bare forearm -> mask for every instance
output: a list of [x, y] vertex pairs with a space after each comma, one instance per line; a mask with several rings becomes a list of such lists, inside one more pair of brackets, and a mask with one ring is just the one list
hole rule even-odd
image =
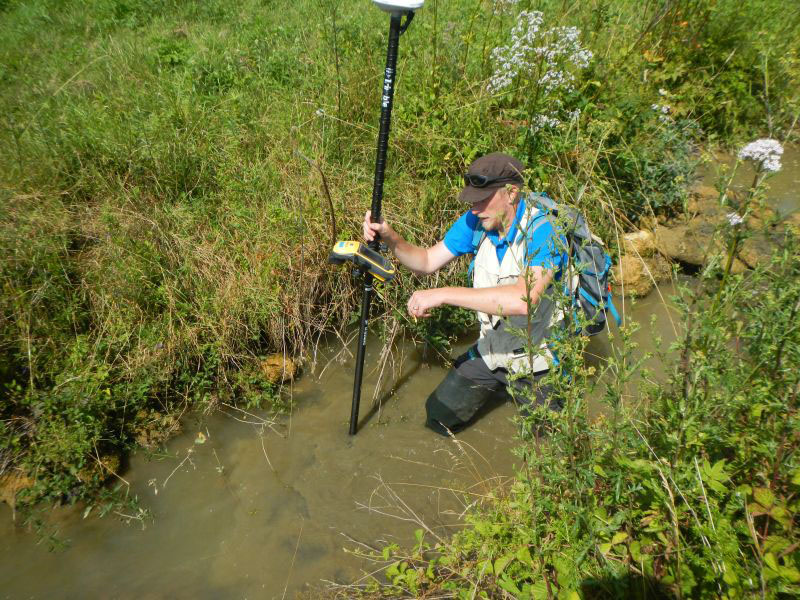
[[420, 274], [429, 274], [433, 270], [429, 270], [428, 261], [428, 254], [427, 249], [411, 244], [395, 233], [390, 239], [383, 240], [401, 263], [410, 270]]
[[[512, 316], [523, 315], [527, 313], [529, 303], [516, 285], [507, 285], [487, 288], [448, 287], [441, 288], [442, 298], [442, 303], [500, 316]], [[538, 301], [538, 295], [531, 293], [531, 304], [535, 305]]]
[[531, 268], [527, 273], [513, 284], [482, 288], [446, 287], [415, 291], [408, 300], [408, 313], [415, 317], [431, 317], [430, 310], [446, 304], [465, 308], [499, 316], [518, 316], [525, 315], [531, 307], [537, 305], [544, 292], [553, 280], [553, 271], [536, 266]]
[[371, 213], [367, 211], [364, 218], [363, 229], [365, 241], [371, 242], [378, 237], [386, 244], [400, 262], [409, 269], [419, 274], [431, 274], [455, 258], [454, 254], [448, 249], [442, 241], [429, 248], [423, 248], [409, 243], [401, 236], [386, 222], [371, 223]]

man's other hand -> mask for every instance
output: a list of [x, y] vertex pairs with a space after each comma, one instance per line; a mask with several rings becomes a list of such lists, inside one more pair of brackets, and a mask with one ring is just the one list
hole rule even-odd
[[415, 318], [426, 318], [432, 316], [430, 310], [438, 307], [445, 303], [445, 298], [446, 292], [445, 288], [434, 288], [436, 289], [419, 290], [415, 291], [409, 299], [407, 306], [409, 314]]

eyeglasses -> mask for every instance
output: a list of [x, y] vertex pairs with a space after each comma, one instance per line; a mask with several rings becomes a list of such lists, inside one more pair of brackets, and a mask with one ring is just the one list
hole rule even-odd
[[519, 179], [516, 177], [500, 176], [502, 177], [490, 177], [482, 175], [468, 173], [463, 176], [466, 185], [470, 185], [476, 188], [482, 188], [494, 183], [503, 182], [514, 182], [519, 183]]

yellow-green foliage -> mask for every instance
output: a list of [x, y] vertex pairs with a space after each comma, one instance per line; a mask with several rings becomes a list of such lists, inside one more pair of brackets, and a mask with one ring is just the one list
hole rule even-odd
[[[135, 438], [138, 414], [172, 410], [184, 401], [210, 407], [222, 396], [270, 397], [246, 374], [268, 350], [285, 347], [300, 354], [317, 334], [347, 324], [355, 298], [353, 282], [325, 264], [333, 223], [317, 166], [327, 176], [340, 239], [357, 237], [370, 199], [387, 20], [370, 2], [173, 0], [0, 1], [0, 341], [0, 378], [14, 384], [0, 390], [0, 472], [14, 464], [37, 476], [42, 493], [63, 494], [81, 485], [74, 471], [93, 453], [123, 449]], [[767, 126], [784, 132], [796, 107], [797, 45], [787, 18], [769, 2], [671, 3], [664, 12], [657, 3], [644, 10], [627, 2], [520, 2], [514, 10], [541, 8], [548, 26], [575, 25], [595, 57], [570, 91], [551, 96], [565, 110], [582, 109], [582, 118], [565, 128], [528, 135], [534, 81], [521, 77], [513, 98], [490, 95], [485, 88], [494, 68], [491, 49], [507, 43], [516, 15], [489, 1], [429, 1], [402, 39], [384, 204], [386, 216], [412, 241], [431, 243], [463, 209], [454, 198], [464, 166], [478, 154], [502, 148], [529, 160], [536, 183], [559, 198], [569, 198], [580, 183], [589, 183], [584, 199], [601, 232], [611, 230], [612, 207], [634, 221], [643, 213], [676, 211], [691, 167], [690, 152], [699, 132], [727, 138]], [[405, 275], [382, 295], [384, 307], [399, 306], [413, 281]], [[651, 107], [663, 87], [674, 110], [672, 122], [660, 122]], [[420, 333], [441, 342], [446, 336], [439, 323]], [[442, 281], [460, 278], [458, 265]]]

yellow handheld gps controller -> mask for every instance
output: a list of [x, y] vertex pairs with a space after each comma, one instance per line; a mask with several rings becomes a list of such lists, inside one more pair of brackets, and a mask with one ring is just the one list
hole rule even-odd
[[349, 261], [370, 274], [381, 282], [390, 281], [395, 277], [396, 272], [394, 266], [386, 259], [377, 252], [373, 250], [364, 244], [357, 241], [339, 241], [334, 246], [329, 256], [328, 262], [334, 264], [339, 264]]

